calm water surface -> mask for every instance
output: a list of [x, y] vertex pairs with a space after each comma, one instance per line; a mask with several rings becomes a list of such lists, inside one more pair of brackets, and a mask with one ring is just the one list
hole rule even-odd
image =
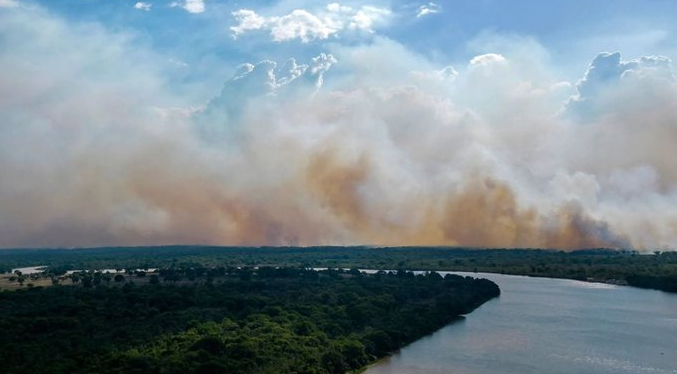
[[27, 267], [15, 268], [10, 271], [13, 273], [18, 270], [19, 271], [23, 274], [26, 275], [39, 273], [43, 272], [46, 267], [46, 266], [42, 265], [44, 266], [37, 266]]
[[500, 298], [489, 301], [462, 320], [443, 329], [404, 348], [398, 353], [367, 370], [365, 374], [530, 374], [624, 374], [677, 374], [677, 295], [656, 291], [575, 281], [489, 274], [459, 273], [463, 275], [480, 276], [496, 282], [503, 292]]

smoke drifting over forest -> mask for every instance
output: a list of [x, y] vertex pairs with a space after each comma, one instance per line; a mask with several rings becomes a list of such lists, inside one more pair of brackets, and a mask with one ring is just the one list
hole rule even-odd
[[308, 61], [264, 61], [243, 65], [208, 102], [185, 102], [169, 88], [160, 67], [165, 59], [133, 43], [127, 37], [90, 25], [71, 26], [46, 14], [28, 16], [19, 11], [0, 15], [0, 247], [196, 244], [241, 245], [440, 245], [561, 248], [610, 247], [647, 250], [677, 248], [677, 166], [674, 147], [677, 140], [677, 87], [669, 59], [658, 56], [623, 56], [619, 53], [599, 53], [577, 82], [562, 81], [539, 49], [526, 40], [511, 53], [479, 55], [462, 65], [441, 66], [384, 37], [350, 47], [328, 44], [326, 53]]

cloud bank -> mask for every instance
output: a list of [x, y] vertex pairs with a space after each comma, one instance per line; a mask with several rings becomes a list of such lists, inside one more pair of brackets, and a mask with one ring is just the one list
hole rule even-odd
[[[376, 245], [452, 245], [490, 247], [547, 247], [551, 248], [618, 247], [651, 250], [677, 247], [677, 169], [672, 157], [677, 133], [677, 91], [669, 59], [653, 56], [624, 61], [618, 53], [602, 53], [594, 59], [576, 86], [558, 80], [546, 62], [520, 53], [486, 53], [457, 66], [438, 66], [391, 40], [378, 38], [364, 45], [335, 47], [309, 61], [261, 62], [242, 65], [211, 100], [196, 110], [172, 95], [160, 66], [164, 60], [128, 37], [92, 26], [67, 24], [48, 14], [22, 10], [0, 13], [0, 227], [0, 247], [180, 244], [263, 245], [371, 244]], [[295, 32], [296, 38], [324, 35]]]

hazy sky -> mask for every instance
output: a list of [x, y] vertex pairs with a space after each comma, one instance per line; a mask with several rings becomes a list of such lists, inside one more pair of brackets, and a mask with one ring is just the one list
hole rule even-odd
[[177, 1], [73, 0], [0, 0], [0, 247], [132, 245], [170, 244], [277, 245], [351, 244], [577, 248], [606, 246], [652, 250], [677, 248], [677, 85], [671, 61], [677, 54], [677, 2], [653, 0], [582, 1], [490, 0], [422, 2], [362, 2], [181, 0]]

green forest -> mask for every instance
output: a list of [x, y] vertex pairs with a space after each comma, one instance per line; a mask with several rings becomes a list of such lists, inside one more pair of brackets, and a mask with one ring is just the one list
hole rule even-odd
[[406, 271], [384, 272], [368, 275], [356, 270], [335, 270], [317, 271], [294, 267], [275, 268], [199, 267], [176, 267], [159, 269], [150, 275], [141, 270], [113, 280], [100, 281], [106, 275], [99, 272], [81, 272], [75, 285], [56, 285], [49, 287], [24, 287], [16, 291], [0, 291], [0, 372], [7, 374], [112, 373], [126, 374], [175, 373], [260, 373], [335, 374], [355, 371], [399, 348], [437, 330], [500, 294], [499, 286], [488, 280], [429, 272], [418, 275]]
[[[413, 270], [484, 272], [605, 282], [677, 292], [677, 252], [640, 253], [633, 251], [602, 249], [577, 250], [569, 252], [538, 249], [492, 249], [470, 248], [429, 247], [259, 247], [165, 246], [161, 247], [130, 247], [75, 249], [30, 249], [0, 250], [0, 273], [24, 266], [46, 265], [56, 274], [67, 270], [100, 269], [131, 269], [185, 267], [242, 266], [285, 266], [349, 268], [396, 270], [400, 269]], [[0, 278], [0, 290], [4, 284]]]

